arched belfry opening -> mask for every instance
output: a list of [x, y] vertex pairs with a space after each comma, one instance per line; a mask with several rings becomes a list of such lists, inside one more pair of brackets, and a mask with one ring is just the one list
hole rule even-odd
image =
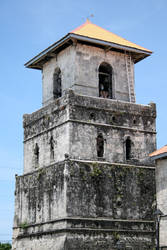
[[128, 137], [125, 142], [125, 146], [126, 160], [130, 160], [131, 158], [131, 149], [132, 143], [130, 138]]
[[100, 64], [99, 69], [99, 97], [105, 98], [109, 98], [111, 99], [113, 98], [112, 81], [112, 77], [113, 71], [111, 65], [105, 62], [104, 62]]
[[61, 72], [60, 68], [56, 68], [53, 76], [53, 95], [55, 99], [61, 97], [62, 95], [61, 76]]

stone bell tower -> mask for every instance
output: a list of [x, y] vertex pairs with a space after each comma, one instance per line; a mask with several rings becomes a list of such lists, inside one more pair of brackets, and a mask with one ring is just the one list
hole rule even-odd
[[155, 192], [154, 172], [155, 168], [149, 160], [147, 156], [156, 149], [156, 136], [155, 125], [156, 111], [155, 104], [143, 105], [135, 104], [134, 75], [134, 64], [140, 61], [151, 54], [149, 50], [128, 41], [88, 21], [65, 36], [25, 64], [25, 67], [42, 70], [43, 78], [43, 107], [34, 113], [24, 115], [24, 174], [16, 177], [14, 230], [12, 250], [99, 250], [130, 249], [134, 250], [141, 249], [154, 249], [154, 226], [153, 215]]

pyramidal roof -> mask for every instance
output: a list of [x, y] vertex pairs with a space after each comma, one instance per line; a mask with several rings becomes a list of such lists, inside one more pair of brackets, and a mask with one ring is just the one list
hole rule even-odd
[[118, 44], [120, 45], [129, 47], [134, 48], [152, 53], [153, 52], [149, 50], [136, 44], [129, 41], [119, 36], [92, 23], [87, 19], [87, 21], [83, 24], [77, 28], [70, 32], [70, 33], [95, 39], [106, 41], [112, 43]]
[[98, 26], [92, 23], [88, 20], [86, 22], [77, 28], [70, 32], [65, 36], [61, 39], [53, 44], [33, 58], [25, 64], [26, 67], [31, 68], [38, 69], [42, 69], [44, 63], [45, 63], [49, 60], [54, 57], [62, 50], [70, 46], [75, 42], [86, 44], [93, 46], [99, 47], [108, 51], [111, 50], [120, 52], [124, 53], [126, 52], [130, 52], [134, 61], [134, 63], [136, 63], [148, 56], [152, 53], [151, 51], [147, 49], [129, 41], [117, 35]]

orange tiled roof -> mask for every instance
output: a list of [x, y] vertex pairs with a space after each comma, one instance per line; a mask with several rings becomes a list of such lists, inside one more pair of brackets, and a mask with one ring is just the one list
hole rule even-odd
[[77, 28], [70, 32], [70, 33], [87, 37], [91, 38], [105, 41], [129, 47], [145, 51], [151, 53], [151, 51], [147, 49], [129, 41], [115, 34], [100, 27], [92, 23], [88, 20], [86, 22]]
[[157, 156], [162, 154], [167, 153], [167, 145], [166, 145], [161, 148], [157, 150], [150, 154], [148, 155], [151, 157]]
[[109, 47], [114, 47], [115, 45], [115, 48], [134, 52], [133, 55], [134, 63], [136, 63], [150, 55], [153, 52], [149, 50], [136, 44], [129, 41], [117, 35], [98, 26], [92, 23], [88, 20], [86, 22], [77, 28], [70, 32], [65, 36], [61, 39], [50, 46], [41, 52], [36, 56], [30, 60], [25, 64], [26, 67], [31, 68], [38, 69], [42, 69], [43, 64], [47, 61], [51, 59], [54, 54], [56, 54], [70, 45], [73, 40], [73, 39], [77, 39], [83, 41], [83, 42], [89, 40], [88, 42], [90, 42], [94, 44], [100, 44], [101, 46], [105, 46], [107, 42]]

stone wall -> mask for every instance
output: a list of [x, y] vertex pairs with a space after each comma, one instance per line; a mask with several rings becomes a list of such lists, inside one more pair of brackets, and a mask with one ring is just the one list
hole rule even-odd
[[[167, 215], [167, 159], [162, 159], [164, 158], [156, 160], [156, 187], [157, 205], [158, 209], [160, 209], [164, 215]], [[163, 246], [167, 246], [167, 229], [166, 231], [167, 225], [167, 216], [163, 217], [161, 217], [160, 224], [160, 245]]]
[[[131, 151], [131, 158], [127, 161], [136, 164], [150, 164], [147, 156], [156, 149], [156, 138], [155, 125], [156, 111], [154, 103], [146, 106], [108, 99], [89, 97], [74, 94], [74, 91], [67, 91], [63, 98], [58, 99], [36, 112], [30, 115], [24, 115], [24, 174], [40, 167], [48, 166], [51, 163], [64, 160], [64, 154], [69, 154], [71, 158], [77, 159], [98, 160], [97, 153], [97, 137], [99, 133], [103, 135], [104, 141], [104, 151], [103, 160], [110, 162], [119, 162], [126, 163], [125, 143], [127, 138], [130, 138], [132, 142]], [[34, 150], [37, 142], [39, 149], [39, 158], [38, 162], [35, 161]], [[54, 156], [55, 157], [51, 158], [50, 145], [51, 136], [53, 138]]]
[[[101, 63], [105, 62], [111, 65], [113, 70], [112, 81], [113, 99], [135, 102], [134, 83], [134, 64], [132, 60], [130, 55], [112, 51], [107, 52], [103, 49], [87, 45], [83, 45], [78, 43], [76, 46], [71, 46], [67, 48], [61, 52], [54, 58], [44, 64], [42, 73], [43, 77], [43, 105], [46, 105], [53, 100], [53, 75], [56, 68], [58, 67], [61, 69], [62, 77], [62, 87], [63, 95], [65, 90], [70, 88], [74, 90], [74, 92], [79, 94], [99, 97], [99, 91], [98, 87], [99, 79], [98, 70]], [[129, 59], [131, 63], [128, 64]]]
[[156, 111], [154, 105], [146, 106], [110, 100], [77, 96], [72, 100], [73, 104], [70, 108], [70, 119], [71, 123], [70, 128], [70, 136], [71, 140], [70, 155], [75, 158], [79, 157], [82, 159], [97, 159], [96, 140], [99, 133], [103, 134], [104, 142], [104, 160], [111, 162], [126, 162], [125, 155], [125, 142], [128, 137], [132, 140], [131, 157], [130, 161], [147, 164], [146, 163], [149, 153], [156, 148], [156, 142], [155, 123]]
[[[131, 246], [133, 250], [140, 249], [153, 249], [154, 228], [153, 215], [155, 192], [154, 171], [154, 167], [138, 167], [133, 165], [117, 164], [108, 164], [93, 161], [89, 162], [83, 161], [75, 161], [69, 159], [61, 163], [56, 164], [16, 178], [16, 189], [15, 193], [16, 197], [13, 250], [36, 250], [47, 249], [64, 250], [85, 249], [98, 250], [103, 249], [107, 250], [116, 249], [116, 243], [121, 242], [127, 246]], [[61, 243], [61, 232], [66, 236]], [[34, 244], [30, 244], [30, 238]], [[143, 248], [147, 246], [151, 248]], [[38, 244], [36, 243], [38, 238]]]
[[[74, 85], [72, 89], [77, 93], [82, 94], [89, 96], [94, 96], [98, 97], [99, 93], [98, 92], [98, 83], [99, 81], [98, 70], [101, 63], [105, 62], [111, 65], [113, 70], [112, 79], [113, 99], [121, 100], [126, 101], [130, 101], [129, 92], [129, 87], [128, 85], [131, 80], [134, 86], [134, 77], [133, 72], [134, 64], [132, 60], [129, 75], [127, 72], [127, 61], [128, 55], [112, 51], [105, 52], [105, 50], [98, 48], [85, 45], [78, 44], [76, 48], [76, 65], [77, 65]], [[134, 95], [134, 89], [133, 89], [131, 94]]]
[[[34, 113], [24, 115], [24, 175], [16, 178], [16, 192], [14, 229], [13, 238], [13, 250], [43, 250], [47, 249], [58, 250], [76, 250], [80, 249], [91, 250], [110, 250], [119, 249], [116, 244], [122, 244], [128, 248], [134, 250], [153, 249], [154, 241], [154, 229], [153, 212], [155, 201], [154, 165], [145, 157], [156, 148], [155, 133], [156, 104], [142, 105], [110, 99], [106, 99], [95, 97], [90, 97], [77, 94], [71, 90], [67, 90], [63, 97], [56, 100]], [[99, 133], [104, 137], [104, 157], [97, 157], [97, 137]], [[126, 160], [125, 144], [126, 138], [130, 138], [132, 143], [130, 159]], [[36, 143], [39, 147], [39, 154], [38, 165], [34, 158]], [[52, 137], [55, 156], [51, 158], [50, 141]]]
[[63, 93], [64, 91], [72, 86], [74, 82], [75, 68], [76, 67], [75, 62], [75, 47], [71, 46], [60, 52], [57, 56], [49, 61], [43, 66], [42, 77], [43, 95], [42, 102], [44, 106], [53, 101], [53, 76], [56, 68], [58, 67], [61, 69], [62, 85], [62, 89]]
[[[69, 124], [67, 124], [69, 117], [67, 106], [68, 102], [69, 102], [68, 98], [68, 94], [63, 97], [54, 101], [53, 103], [35, 112], [30, 115], [26, 114], [23, 118], [24, 118], [23, 124], [24, 128], [24, 173], [27, 173], [36, 169], [47, 166], [52, 163], [56, 161], [56, 162], [60, 161], [64, 159], [64, 154], [69, 152]], [[35, 146], [37, 142], [39, 149], [39, 159], [37, 163], [34, 155]], [[54, 157], [51, 157], [50, 143], [51, 137], [53, 138], [54, 152]]]

